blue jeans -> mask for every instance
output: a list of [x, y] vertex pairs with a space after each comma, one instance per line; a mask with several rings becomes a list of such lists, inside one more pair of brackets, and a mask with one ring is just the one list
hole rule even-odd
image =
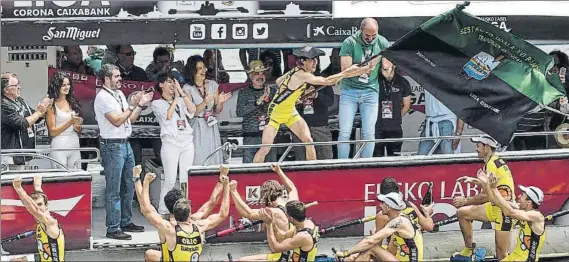
[[[243, 163], [253, 163], [253, 160], [255, 155], [259, 149], [260, 148], [247, 148], [243, 149]], [[258, 145], [262, 144], [262, 138], [260, 137], [243, 137], [243, 144], [246, 145]], [[265, 159], [265, 163], [273, 162], [277, 162], [277, 152], [278, 148], [274, 147], [276, 148], [271, 148], [270, 152], [267, 155]]]
[[100, 142], [100, 148], [102, 163], [106, 179], [105, 197], [106, 217], [106, 221], [107, 233], [113, 233], [121, 230], [121, 226], [126, 226], [132, 223], [132, 205], [134, 193], [133, 171], [134, 163], [134, 156], [133, 151], [129, 143], [106, 143]]
[[[375, 90], [361, 90], [355, 89], [353, 90], [342, 90], [341, 92], [339, 104], [339, 134], [338, 141], [349, 141], [352, 131], [355, 116], [358, 109], [359, 108], [361, 119], [362, 140], [371, 140], [375, 139], [375, 127], [378, 115], [379, 95]], [[350, 144], [338, 144], [338, 159], [345, 159], [349, 157], [350, 149]], [[368, 143], [361, 154], [361, 158], [369, 158], [373, 156], [374, 147], [374, 143]]]
[[[431, 123], [430, 135], [432, 132], [432, 125], [438, 124], [439, 132], [439, 136], [452, 136], [454, 132], [454, 127], [453, 123], [449, 120], [444, 120], [437, 123]], [[434, 154], [454, 154], [454, 151], [452, 147], [452, 140], [442, 140], [437, 148], [434, 152]], [[419, 143], [418, 155], [427, 155], [435, 144], [436, 140], [424, 140]], [[425, 138], [425, 130], [427, 127], [425, 126], [422, 131], [420, 136]]]

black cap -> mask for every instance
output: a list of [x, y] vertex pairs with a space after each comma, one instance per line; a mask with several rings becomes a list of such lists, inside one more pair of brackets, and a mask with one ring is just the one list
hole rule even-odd
[[293, 50], [293, 55], [300, 58], [305, 58], [312, 59], [319, 56], [324, 56], [325, 54], [325, 52], [323, 50], [309, 46], [306, 46], [301, 48]]

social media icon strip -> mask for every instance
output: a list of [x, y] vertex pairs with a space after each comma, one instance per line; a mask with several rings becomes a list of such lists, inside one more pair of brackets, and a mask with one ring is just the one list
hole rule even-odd
[[269, 27], [267, 23], [257, 23], [253, 24], [253, 38], [256, 39], [268, 39], [268, 35]]
[[193, 40], [204, 40], [205, 38], [206, 28], [205, 24], [191, 24], [190, 27], [190, 39]]
[[233, 39], [247, 39], [248, 37], [248, 25], [246, 24], [233, 24], [232, 27], [232, 33]]
[[225, 24], [212, 24], [211, 27], [211, 39], [226, 39], [227, 37], [227, 25]]

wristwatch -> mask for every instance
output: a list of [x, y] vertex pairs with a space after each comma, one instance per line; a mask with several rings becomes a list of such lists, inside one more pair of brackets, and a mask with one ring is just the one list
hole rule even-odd
[[136, 106], [133, 106], [131, 105], [127, 108], [131, 111], [134, 111], [136, 108]]
[[135, 183], [139, 181], [140, 181], [140, 177], [138, 176], [139, 177], [134, 177], [132, 178], [134, 183]]

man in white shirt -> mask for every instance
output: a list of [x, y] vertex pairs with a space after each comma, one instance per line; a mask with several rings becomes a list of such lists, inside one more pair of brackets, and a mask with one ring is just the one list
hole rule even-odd
[[123, 232], [143, 232], [145, 227], [136, 225], [132, 221], [132, 204], [134, 193], [134, 184], [132, 171], [134, 166], [134, 155], [128, 139], [132, 132], [132, 123], [136, 121], [140, 114], [141, 108], [152, 100], [153, 93], [144, 93], [140, 92], [131, 97], [130, 105], [120, 88], [121, 75], [118, 67], [111, 64], [104, 64], [98, 73], [99, 78], [103, 84], [94, 101], [95, 116], [100, 130], [100, 150], [106, 178], [106, 184], [105, 195], [107, 238], [123, 240], [129, 240], [133, 237]]

